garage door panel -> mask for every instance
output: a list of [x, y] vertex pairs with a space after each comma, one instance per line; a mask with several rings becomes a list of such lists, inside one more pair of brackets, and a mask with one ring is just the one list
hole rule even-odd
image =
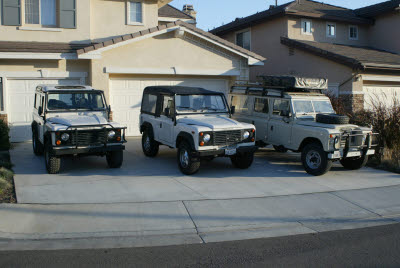
[[10, 124], [10, 136], [12, 142], [21, 142], [31, 140], [31, 131], [30, 126], [32, 122], [32, 114], [34, 103], [34, 96], [36, 88], [39, 84], [50, 84], [69, 85], [80, 84], [80, 80], [74, 79], [14, 79], [16, 80], [8, 79], [6, 88], [7, 96], [7, 106], [8, 120]]
[[139, 120], [142, 96], [144, 88], [151, 86], [181, 86], [200, 87], [215, 91], [222, 92], [226, 94], [228, 93], [228, 81], [225, 79], [206, 79], [184, 78], [169, 78], [171, 79], [163, 78], [131, 78], [123, 79], [119, 78], [113, 79], [111, 77], [110, 86], [110, 99], [113, 112], [113, 119], [118, 122], [127, 127], [127, 136], [140, 136], [139, 125]]
[[364, 108], [367, 109], [371, 109], [376, 105], [381, 103], [385, 105], [386, 106], [393, 106], [395, 100], [400, 101], [400, 86], [383, 86], [376, 85], [372, 86], [364, 86]]

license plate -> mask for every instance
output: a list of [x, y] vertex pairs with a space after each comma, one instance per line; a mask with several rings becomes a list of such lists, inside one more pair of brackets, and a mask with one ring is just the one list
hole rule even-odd
[[361, 156], [361, 152], [355, 151], [357, 152], [348, 152], [346, 156], [347, 157], [354, 157]]
[[228, 155], [235, 155], [236, 153], [236, 148], [232, 149], [225, 149], [225, 154]]
[[367, 155], [371, 155], [375, 154], [375, 150], [371, 149], [367, 151]]

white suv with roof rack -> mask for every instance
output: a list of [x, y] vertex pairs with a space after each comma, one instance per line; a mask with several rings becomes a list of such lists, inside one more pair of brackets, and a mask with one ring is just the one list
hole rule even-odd
[[36, 89], [33, 113], [32, 132], [32, 138], [33, 150], [36, 155], [45, 154], [45, 162], [48, 173], [53, 174], [58, 173], [60, 169], [62, 157], [67, 155], [74, 156], [93, 155], [106, 156], [109, 167], [114, 168], [119, 168], [122, 164], [125, 139], [125, 128], [118, 124], [109, 120], [110, 108], [106, 103], [103, 91], [96, 90], [88, 86], [83, 86], [39, 85]]
[[285, 152], [289, 150], [296, 152], [301, 152], [301, 157], [304, 168], [310, 175], [322, 175], [329, 171], [333, 161], [339, 161], [347, 169], [359, 169], [365, 165], [369, 156], [375, 153], [373, 141], [374, 134], [371, 128], [361, 127], [350, 124], [348, 116], [337, 115], [332, 107], [330, 100], [323, 92], [327, 89], [328, 83], [326, 79], [313, 79], [289, 76], [262, 76], [263, 82], [247, 83], [238, 82], [230, 92], [231, 104], [235, 109], [234, 118], [240, 121], [254, 124], [257, 129], [256, 141], [259, 146], [273, 145], [278, 152]]

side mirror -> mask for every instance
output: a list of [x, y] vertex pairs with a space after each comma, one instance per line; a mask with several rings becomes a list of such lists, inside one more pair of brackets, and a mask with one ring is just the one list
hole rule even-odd
[[170, 116], [170, 108], [165, 108], [164, 111], [164, 115], [168, 117]]
[[38, 109], [38, 113], [40, 117], [41, 116], [43, 112], [43, 108], [41, 105]]
[[231, 113], [232, 115], [235, 114], [236, 107], [235, 106], [231, 106]]

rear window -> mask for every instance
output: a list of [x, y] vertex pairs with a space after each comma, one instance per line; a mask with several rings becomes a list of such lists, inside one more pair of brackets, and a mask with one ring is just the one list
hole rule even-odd
[[142, 112], [154, 114], [156, 113], [157, 97], [157, 95], [145, 94], [143, 95], [142, 106]]

